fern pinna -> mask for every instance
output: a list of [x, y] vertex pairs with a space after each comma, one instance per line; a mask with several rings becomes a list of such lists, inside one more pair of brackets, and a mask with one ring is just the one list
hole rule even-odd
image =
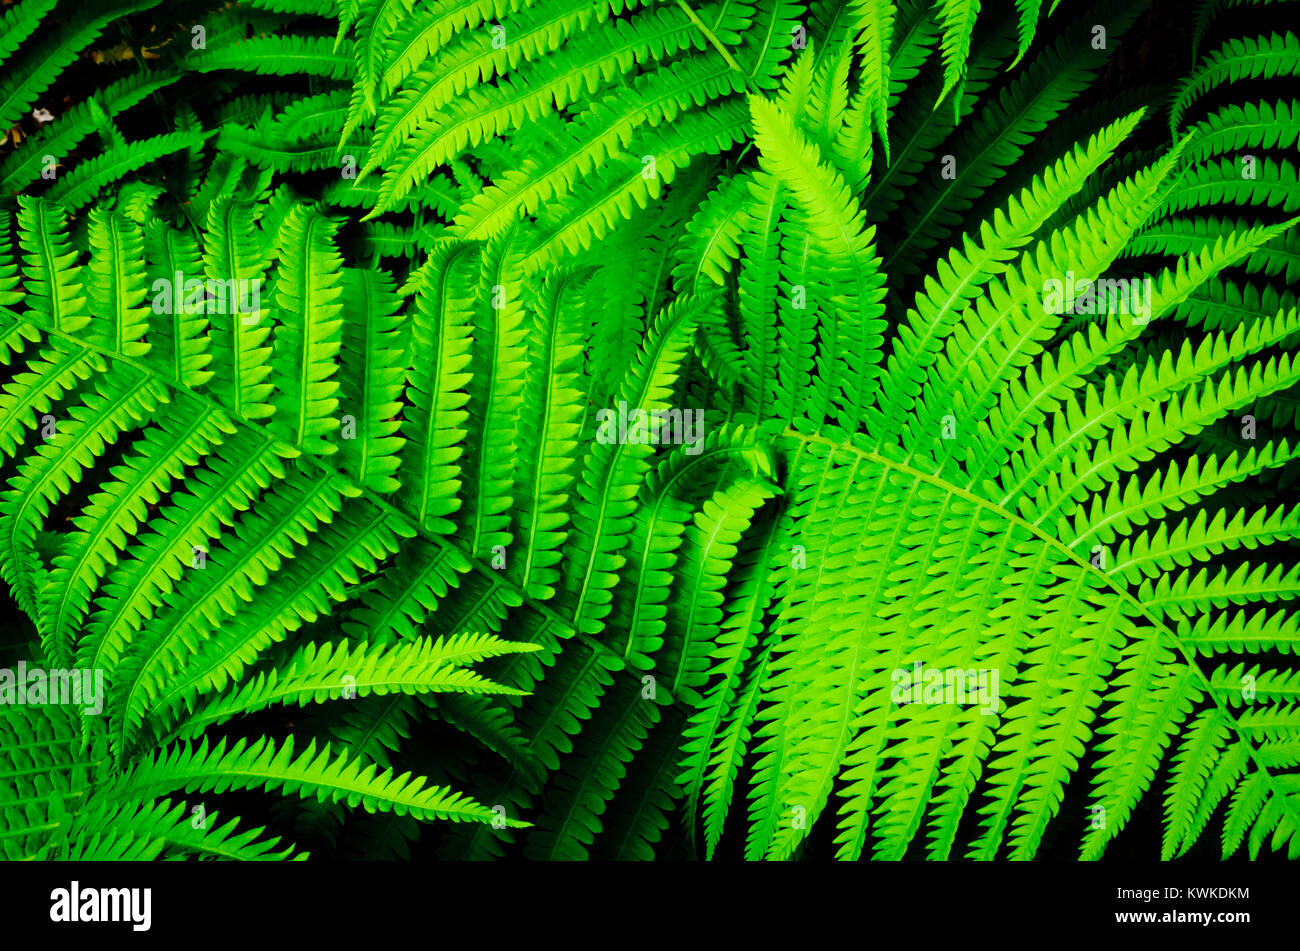
[[[46, 858], [409, 856], [427, 840], [442, 858], [1031, 858], [1062, 838], [1097, 859], [1149, 801], [1163, 814], [1163, 857], [1184, 855], [1218, 829], [1224, 852], [1300, 854], [1300, 710], [1295, 706], [1297, 367], [1295, 105], [1278, 90], [1300, 61], [1293, 32], [1233, 33], [1238, 0], [1204, 3], [1174, 85], [1107, 89], [1143, 11], [1120, 1], [1079, 10], [958, 0], [534, 3], [265, 0], [213, 9], [143, 2], [94, 20], [51, 0], [24, 0], [5, 11], [0, 55], [20, 64], [0, 93], [0, 118], [14, 122], [88, 46], [115, 49], [115, 76], [0, 157], [0, 353], [0, 576], [35, 629], [29, 667], [104, 673], [103, 711], [38, 702], [0, 705], [0, 851]], [[239, 821], [247, 789], [281, 794]]]

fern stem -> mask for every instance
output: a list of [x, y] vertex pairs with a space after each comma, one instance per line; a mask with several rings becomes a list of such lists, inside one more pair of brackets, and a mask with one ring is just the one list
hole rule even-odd
[[691, 21], [703, 34], [712, 46], [718, 51], [730, 68], [739, 72], [745, 72], [741, 66], [728, 51], [685, 0], [677, 0], [678, 4], [686, 14]]

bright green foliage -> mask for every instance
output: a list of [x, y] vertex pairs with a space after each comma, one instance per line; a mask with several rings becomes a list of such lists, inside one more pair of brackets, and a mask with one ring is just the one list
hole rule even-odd
[[[1220, 825], [1223, 852], [1300, 854], [1296, 461], [1300, 453], [1300, 248], [1294, 34], [1219, 39], [1212, 23], [1247, 0], [1205, 4], [1198, 57], [1170, 97], [1087, 98], [1140, 10], [1106, 1], [1072, 19], [1037, 0], [766, 0], [574, 2], [261, 0], [211, 11], [201, 48], [179, 31], [148, 69], [107, 82], [1, 160], [0, 274], [0, 577], [35, 628], [30, 665], [104, 671], [104, 710], [0, 705], [0, 849], [7, 857], [299, 857], [318, 841], [373, 857], [405, 857], [427, 835], [444, 858], [1035, 858], [1051, 835], [1098, 858], [1147, 798], [1163, 809], [1163, 857], [1185, 855]], [[0, 120], [24, 113], [104, 25], [40, 0], [24, 0], [3, 14]], [[223, 794], [253, 788], [293, 801], [252, 823], [228, 820]], [[115, 123], [147, 100], [167, 106], [169, 126], [128, 141]]]

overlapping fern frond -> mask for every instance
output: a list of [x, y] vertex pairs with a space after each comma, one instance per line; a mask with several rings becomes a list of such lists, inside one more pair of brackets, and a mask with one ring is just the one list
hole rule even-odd
[[[0, 848], [18, 858], [289, 857], [356, 832], [362, 854], [403, 855], [429, 835], [443, 857], [1033, 858], [1057, 828], [1088, 858], [1100, 857], [1148, 797], [1164, 807], [1163, 855], [1183, 855], [1218, 826], [1224, 851], [1300, 853], [1295, 464], [1300, 449], [1294, 105], [1284, 93], [1294, 36], [1220, 37], [1207, 4], [1198, 60], [1175, 90], [1097, 101], [1098, 79], [1141, 11], [1117, 1], [1076, 13], [1033, 2], [417, 3], [270, 1], [213, 11], [200, 49], [178, 27], [157, 68], [115, 80], [2, 160], [0, 178], [20, 194], [0, 210], [0, 574], [38, 634], [31, 663], [105, 673], [103, 715], [39, 706], [0, 708]], [[28, 50], [49, 0], [25, 0], [5, 14], [9, 46], [41, 64], [5, 94], [23, 107], [94, 34], [66, 33]], [[127, 143], [113, 117], [176, 89], [176, 126]], [[286, 796], [254, 824], [228, 822], [224, 795], [248, 788]], [[43, 155], [68, 156], [95, 134], [102, 148], [47, 181]]]

